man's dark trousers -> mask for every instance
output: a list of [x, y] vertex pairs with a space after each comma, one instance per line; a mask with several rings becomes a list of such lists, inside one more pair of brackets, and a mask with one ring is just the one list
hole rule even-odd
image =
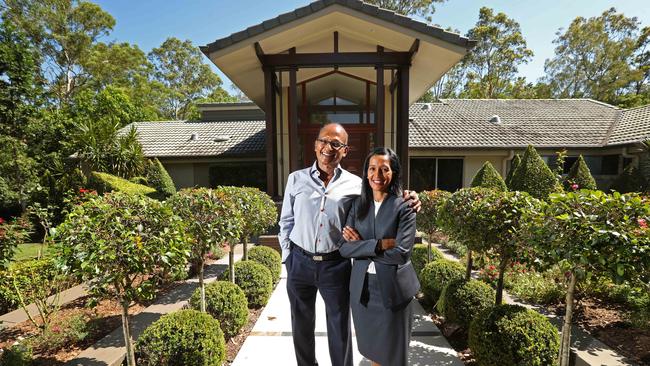
[[350, 317], [349, 300], [349, 284], [351, 268], [350, 259], [341, 258], [330, 260], [318, 261], [294, 247], [285, 262], [287, 269], [287, 287], [288, 295], [291, 306], [293, 341], [298, 366], [311, 366], [318, 365], [315, 354], [315, 303], [318, 290], [325, 302], [329, 350], [332, 366], [352, 366], [352, 351]]

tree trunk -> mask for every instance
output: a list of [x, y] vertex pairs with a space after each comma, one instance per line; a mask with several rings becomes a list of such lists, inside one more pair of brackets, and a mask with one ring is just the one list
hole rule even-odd
[[243, 245], [243, 255], [242, 260], [248, 260], [248, 238], [244, 238]]
[[122, 322], [123, 332], [126, 350], [126, 358], [128, 366], [136, 366], [135, 356], [132, 341], [128, 317], [128, 312], [129, 302], [124, 299], [121, 299], [122, 311]]
[[433, 233], [434, 232], [430, 233], [427, 242], [428, 246], [427, 255], [427, 263], [431, 262], [431, 257], [432, 245], [431, 241], [433, 240], [431, 238], [433, 237]]
[[472, 264], [472, 251], [470, 250], [468, 250], [467, 255], [467, 259], [466, 276], [465, 278], [468, 282], [471, 278]]
[[507, 267], [508, 261], [505, 257], [501, 261], [499, 268], [499, 276], [497, 284], [495, 303], [495, 305], [500, 305], [502, 302], [503, 297], [504, 277], [505, 272]]
[[229, 256], [229, 278], [232, 283], [235, 283], [235, 273], [234, 266], [235, 262], [234, 255], [234, 245], [230, 245]]
[[200, 311], [202, 312], [206, 312], [205, 295], [204, 274], [204, 260], [202, 257], [199, 263], [199, 276], [200, 300]]
[[575, 274], [572, 270], [570, 273], [569, 285], [566, 298], [566, 309], [564, 323], [562, 328], [562, 332], [559, 355], [559, 366], [569, 366], [571, 332], [572, 316], [574, 304], [574, 296], [576, 284], [576, 278]]

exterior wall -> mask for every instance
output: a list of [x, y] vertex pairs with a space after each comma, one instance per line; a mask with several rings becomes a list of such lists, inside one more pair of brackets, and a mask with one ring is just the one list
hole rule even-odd
[[502, 178], [504, 175], [501, 168], [506, 157], [499, 157], [483, 155], [478, 155], [476, 156], [466, 156], [463, 160], [463, 187], [470, 187], [472, 180], [476, 174], [481, 168], [486, 161], [490, 161], [497, 171], [501, 172]]
[[162, 162], [165, 168], [169, 174], [173, 181], [177, 189], [178, 189], [196, 186], [195, 185], [194, 163], [170, 163]]
[[210, 187], [209, 172], [209, 163], [195, 163], [194, 166], [194, 185], [202, 187]]

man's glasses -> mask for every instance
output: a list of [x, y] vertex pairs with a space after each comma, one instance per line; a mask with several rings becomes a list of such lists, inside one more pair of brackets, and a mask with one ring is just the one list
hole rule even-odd
[[321, 144], [329, 144], [333, 150], [339, 150], [348, 146], [348, 145], [335, 140], [329, 141], [325, 139], [321, 138], [319, 138], [315, 140]]

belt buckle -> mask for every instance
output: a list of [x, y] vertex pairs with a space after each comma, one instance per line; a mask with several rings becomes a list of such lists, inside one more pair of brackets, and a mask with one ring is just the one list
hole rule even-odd
[[321, 255], [315, 255], [311, 258], [315, 261], [323, 261], [323, 256]]

